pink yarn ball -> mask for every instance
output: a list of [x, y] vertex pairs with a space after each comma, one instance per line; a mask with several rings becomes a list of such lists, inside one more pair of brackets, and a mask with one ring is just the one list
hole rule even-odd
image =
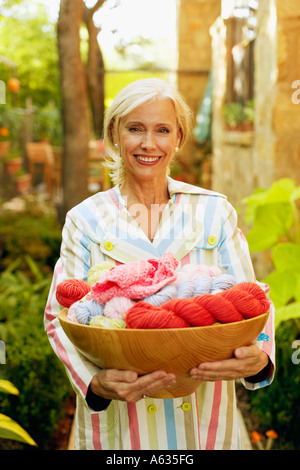
[[107, 317], [112, 319], [113, 318], [122, 319], [124, 315], [136, 302], [128, 298], [122, 296], [118, 296], [111, 299], [104, 305], [104, 309], [103, 314]]

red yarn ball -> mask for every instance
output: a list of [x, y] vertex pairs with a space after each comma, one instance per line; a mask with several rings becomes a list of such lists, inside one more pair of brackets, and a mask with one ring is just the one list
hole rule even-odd
[[266, 313], [269, 309], [269, 300], [263, 291], [257, 284], [244, 282], [229, 289], [214, 295], [207, 294], [189, 299], [172, 299], [164, 303], [161, 307], [157, 307], [142, 301], [138, 302], [126, 312], [125, 319], [127, 328], [147, 329], [180, 328], [212, 325], [216, 322], [225, 323], [237, 322]]
[[208, 326], [214, 324], [216, 321], [214, 317], [201, 305], [197, 304], [195, 301], [196, 298], [192, 299], [183, 299], [172, 299], [163, 304], [164, 309], [173, 311], [175, 315], [185, 320], [189, 326], [197, 327], [202, 326]]
[[159, 307], [156, 307], [146, 302], [142, 301], [138, 302], [126, 312], [124, 320], [125, 320], [127, 328], [136, 329], [155, 329], [176, 328], [180, 328], [189, 327], [189, 323], [179, 317], [176, 316], [170, 311], [165, 310]]
[[56, 292], [56, 298], [60, 305], [64, 307], [69, 308], [72, 304], [81, 299], [88, 293], [90, 292], [90, 287], [85, 281], [76, 279], [68, 279], [58, 284]]

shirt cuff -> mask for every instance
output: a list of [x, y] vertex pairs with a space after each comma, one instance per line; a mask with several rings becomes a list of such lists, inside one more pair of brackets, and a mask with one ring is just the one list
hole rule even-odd
[[105, 410], [109, 405], [111, 401], [112, 400], [106, 399], [94, 393], [89, 386], [87, 391], [86, 398], [87, 405], [92, 409], [97, 412]]
[[261, 370], [258, 374], [254, 375], [255, 376], [245, 377], [245, 379], [246, 381], [252, 383], [258, 383], [263, 381], [270, 377], [272, 373], [273, 369], [273, 365], [270, 359], [269, 360], [269, 361], [265, 368]]

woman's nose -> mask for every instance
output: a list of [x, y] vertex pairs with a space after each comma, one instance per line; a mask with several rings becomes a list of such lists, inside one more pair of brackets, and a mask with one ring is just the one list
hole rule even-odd
[[154, 135], [150, 132], [145, 132], [143, 135], [142, 144], [142, 148], [148, 148], [150, 149], [155, 148], [156, 144]]

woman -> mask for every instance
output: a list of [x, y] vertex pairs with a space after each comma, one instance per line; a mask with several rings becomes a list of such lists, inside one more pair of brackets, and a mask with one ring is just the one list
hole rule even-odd
[[232, 359], [195, 365], [189, 374], [200, 384], [195, 393], [185, 397], [173, 399], [153, 399], [148, 397], [174, 383], [175, 376], [160, 370], [140, 377], [132, 371], [100, 370], [81, 355], [65, 336], [57, 318], [60, 308], [54, 296], [57, 284], [66, 278], [80, 278], [85, 280], [90, 267], [106, 259], [117, 264], [141, 259], [159, 258], [168, 250], [178, 259], [180, 267], [187, 263], [218, 266], [241, 281], [255, 281], [246, 240], [236, 225], [237, 219], [235, 211], [223, 195], [173, 180], [166, 175], [176, 151], [184, 144], [190, 129], [190, 111], [177, 91], [159, 79], [145, 79], [131, 84], [121, 91], [106, 114], [105, 137], [108, 147], [113, 151], [112, 178], [117, 186], [107, 191], [96, 194], [72, 209], [67, 215], [63, 233], [61, 256], [56, 266], [45, 314], [45, 323], [51, 343], [56, 353], [66, 366], [66, 370], [77, 395], [75, 449], [241, 449], [235, 395], [235, 379], [240, 379], [248, 389], [254, 389], [270, 384], [274, 371], [273, 310], [265, 328], [269, 341], [237, 349]]

